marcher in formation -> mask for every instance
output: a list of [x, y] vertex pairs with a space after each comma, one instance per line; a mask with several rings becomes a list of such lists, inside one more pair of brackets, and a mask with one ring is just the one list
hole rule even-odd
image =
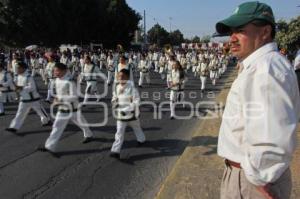
[[157, 75], [162, 87], [168, 89], [170, 93], [170, 119], [176, 119], [176, 106], [184, 100], [184, 88], [189, 82], [188, 77], [190, 73], [202, 82], [198, 88], [204, 93], [207, 89], [208, 79], [211, 73], [213, 85], [217, 84], [216, 80], [225, 72], [230, 61], [230, 55], [224, 55], [222, 49], [207, 49], [197, 50], [179, 50], [173, 51], [155, 50], [147, 52], [137, 51], [121, 52], [116, 50], [86, 51], [54, 51], [50, 52], [36, 51], [31, 52], [31, 56], [27, 59], [28, 67], [24, 62], [24, 51], [17, 50], [6, 57], [0, 68], [0, 117], [5, 115], [5, 105], [17, 99], [21, 101], [16, 116], [7, 130], [16, 133], [21, 127], [30, 109], [33, 108], [41, 118], [42, 125], [51, 125], [51, 120], [40, 101], [41, 97], [36, 88], [34, 79], [40, 76], [47, 87], [46, 102], [57, 107], [57, 113], [53, 117], [54, 121], [51, 133], [44, 145], [39, 147], [39, 151], [46, 151], [57, 157], [57, 146], [60, 138], [69, 121], [78, 125], [84, 133], [83, 144], [93, 141], [94, 133], [78, 121], [86, 121], [84, 117], [78, 114], [85, 106], [79, 106], [81, 99], [76, 93], [78, 89], [76, 85], [83, 86], [85, 92], [82, 101], [83, 105], [91, 101], [100, 101], [98, 88], [100, 84], [98, 76], [106, 76], [104, 83], [112, 88], [112, 102], [117, 128], [115, 139], [111, 151], [112, 156], [119, 159], [127, 125], [133, 127], [139, 146], [146, 141], [140, 122], [139, 106], [140, 100], [139, 91], [146, 89], [145, 82], [151, 89], [152, 76]]
[[12, 121], [10, 125], [6, 130], [15, 133], [21, 128], [25, 120], [31, 109], [32, 109], [40, 116], [41, 120], [43, 126], [48, 125], [51, 123], [50, 118], [46, 112], [43, 106], [40, 101], [40, 94], [38, 93], [34, 78], [31, 75], [25, 62], [18, 62], [16, 68], [17, 66], [17, 70], [16, 89], [17, 94], [18, 92], [19, 98], [19, 103], [18, 110], [15, 117]]

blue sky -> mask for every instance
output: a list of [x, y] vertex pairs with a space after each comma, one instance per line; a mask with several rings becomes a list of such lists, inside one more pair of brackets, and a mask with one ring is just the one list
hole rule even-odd
[[[126, 0], [130, 7], [142, 14], [144, 9], [146, 10], [147, 25], [147, 29], [151, 28], [154, 24], [158, 23], [168, 30], [180, 29], [184, 33], [185, 37], [190, 38], [196, 35], [202, 36], [213, 33], [215, 24], [217, 21], [227, 17], [232, 13], [238, 5], [247, 1], [235, 0]], [[300, 15], [300, 7], [296, 6], [300, 5], [300, 0], [260, 0], [263, 2], [271, 6], [275, 15], [276, 20], [281, 19], [290, 20], [288, 19], [294, 18]], [[170, 25], [170, 20], [171, 22], [171, 28]]]

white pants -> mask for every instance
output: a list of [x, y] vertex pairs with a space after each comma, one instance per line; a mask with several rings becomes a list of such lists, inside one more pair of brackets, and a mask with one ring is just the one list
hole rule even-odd
[[47, 79], [45, 75], [44, 69], [40, 68], [39, 70], [39, 74], [40, 74], [42, 78], [46, 85], [47, 82]]
[[28, 103], [20, 102], [19, 104], [17, 113], [15, 117], [12, 121], [10, 125], [10, 128], [13, 128], [19, 130], [23, 124], [26, 117], [29, 113], [32, 108], [39, 116], [40, 116], [42, 124], [47, 124], [50, 120], [49, 116], [48, 115], [39, 100], [34, 102], [30, 102]]
[[104, 65], [105, 65], [105, 61], [100, 61], [100, 66], [99, 64], [100, 70], [102, 70]]
[[54, 80], [53, 79], [49, 79], [48, 82], [48, 87], [47, 96], [46, 100], [49, 101], [50, 101], [53, 93], [52, 88], [53, 88], [55, 87], [51, 85], [54, 84]]
[[155, 72], [159, 72], [159, 62], [158, 61], [154, 61], [155, 68]]
[[[99, 95], [99, 93], [97, 87], [97, 81], [87, 81], [87, 86], [85, 92], [84, 102], [82, 103], [86, 103], [91, 96], [95, 95]], [[99, 100], [98, 96], [97, 99], [98, 100]]]
[[146, 73], [140, 72], [139, 86], [142, 86], [145, 78], [146, 78], [147, 83], [149, 84], [150, 82], [150, 77], [149, 72]]
[[[183, 91], [177, 91], [171, 90], [170, 95], [170, 107], [171, 117], [174, 117], [175, 115], [175, 109], [176, 103], [177, 103], [183, 100], [182, 97], [183, 99]], [[181, 97], [181, 99], [178, 98]]]
[[108, 73], [107, 84], [111, 84], [114, 74], [114, 72], [108, 71]]
[[3, 113], [4, 113], [4, 106], [2, 102], [0, 102], [0, 114]]
[[218, 73], [219, 74], [218, 77], [219, 79], [223, 73], [223, 68], [219, 68]]
[[210, 77], [212, 81], [212, 85], [216, 85], [216, 80], [218, 77], [218, 71], [210, 71]]
[[226, 64], [223, 64], [222, 73], [223, 74], [226, 72], [227, 68]]
[[171, 78], [171, 74], [169, 73], [167, 73], [167, 79], [166, 77], [167, 83], [167, 87], [170, 88], [171, 87], [170, 82], [172, 81]]
[[201, 84], [201, 90], [205, 90], [206, 86], [207, 77], [205, 76], [200, 76]]
[[57, 144], [63, 132], [67, 125], [70, 120], [79, 127], [83, 131], [85, 139], [87, 137], [91, 137], [94, 135], [93, 134], [89, 128], [85, 126], [81, 125], [83, 124], [86, 125], [87, 123], [84, 117], [80, 114], [76, 112], [70, 113], [66, 113], [58, 112], [56, 116], [55, 121], [52, 127], [52, 131], [45, 144], [45, 148], [46, 148], [52, 151], [55, 151]]
[[33, 68], [32, 71], [32, 75], [31, 73], [32, 77], [35, 77], [38, 72], [39, 74], [39, 69], [37, 68]]
[[132, 128], [137, 139], [137, 141], [142, 143], [145, 142], [146, 139], [144, 134], [140, 126], [140, 122], [139, 120], [127, 121], [119, 121], [118, 119], [117, 124], [117, 131], [115, 135], [115, 140], [112, 146], [112, 147], [111, 151], [115, 153], [120, 153], [124, 140], [125, 130], [128, 124], [131, 128]]
[[160, 76], [161, 74], [161, 79], [164, 80], [165, 78], [164, 69], [165, 68], [161, 67], [159, 69]]

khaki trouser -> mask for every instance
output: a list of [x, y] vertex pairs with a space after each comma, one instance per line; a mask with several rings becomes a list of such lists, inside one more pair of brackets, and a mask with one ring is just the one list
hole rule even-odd
[[[263, 195], [257, 190], [256, 186], [252, 184], [247, 180], [243, 169], [236, 168], [234, 167], [226, 166], [222, 180], [221, 191], [220, 199], [265, 199]], [[272, 183], [271, 188], [272, 193], [279, 199], [289, 199], [290, 197], [292, 185], [291, 178], [291, 174], [290, 169], [287, 169], [279, 179], [274, 183]]]

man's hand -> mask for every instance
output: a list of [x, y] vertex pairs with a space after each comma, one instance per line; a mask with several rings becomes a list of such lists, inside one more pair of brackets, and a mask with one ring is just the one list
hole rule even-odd
[[272, 193], [271, 192], [271, 186], [272, 185], [268, 184], [264, 186], [258, 186], [257, 188], [259, 192], [263, 194], [263, 196], [267, 199], [279, 199]]

